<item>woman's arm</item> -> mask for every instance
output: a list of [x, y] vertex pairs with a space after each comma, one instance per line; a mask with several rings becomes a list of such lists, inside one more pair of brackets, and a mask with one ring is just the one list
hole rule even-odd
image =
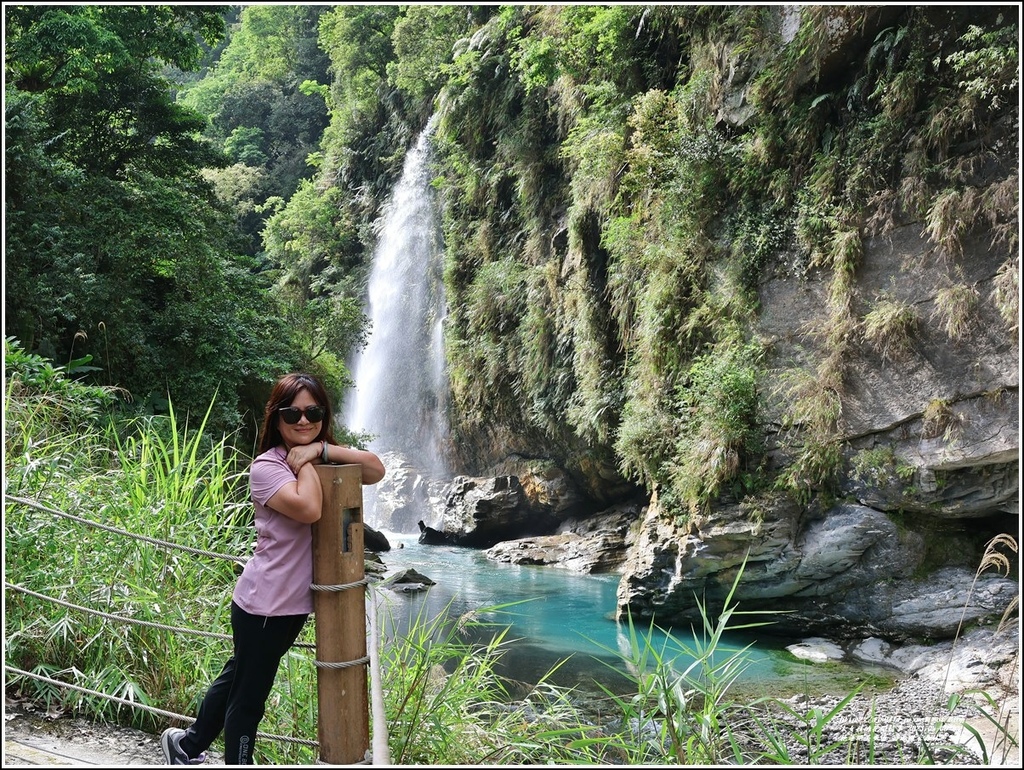
[[385, 468], [379, 457], [374, 453], [367, 450], [360, 450], [344, 446], [328, 444], [327, 449], [328, 458], [331, 463], [338, 464], [359, 464], [362, 469], [362, 484], [367, 485], [375, 484], [385, 477]]
[[267, 502], [267, 506], [291, 518], [303, 523], [314, 523], [321, 518], [323, 502], [323, 494], [321, 482], [313, 464], [308, 461], [298, 469], [296, 481], [287, 483], [278, 490]]
[[[364, 485], [375, 484], [385, 477], [385, 468], [379, 457], [373, 452], [339, 445], [327, 444], [327, 454], [328, 462], [341, 465], [350, 464], [357, 464], [361, 466], [362, 473], [361, 480]], [[288, 452], [287, 461], [294, 471], [298, 472], [304, 465], [322, 462], [323, 454], [323, 444], [319, 441], [315, 441], [310, 444], [292, 447]]]

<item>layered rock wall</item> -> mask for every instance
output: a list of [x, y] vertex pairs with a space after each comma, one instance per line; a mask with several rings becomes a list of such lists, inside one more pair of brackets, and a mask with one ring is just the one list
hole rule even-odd
[[[781, 633], [816, 633], [854, 637], [875, 634], [892, 639], [953, 637], [963, 625], [997, 622], [1018, 594], [1017, 534], [1019, 530], [1019, 329], [1006, 321], [996, 305], [997, 277], [1008, 262], [1019, 273], [1016, 244], [979, 216], [979, 225], [961, 239], [962, 252], [937, 246], [925, 221], [894, 222], [882, 235], [864, 232], [862, 256], [852, 277], [850, 314], [862, 322], [881, 300], [909, 308], [914, 320], [905, 339], [887, 347], [862, 336], [845, 349], [837, 436], [844, 453], [836, 491], [804, 503], [766, 496], [739, 504], [714, 505], [704, 517], [677, 524], [655, 498], [638, 526], [619, 590], [619, 614], [657, 615], [668, 622], [699, 620], [698, 601], [717, 609], [737, 581], [733, 598], [743, 609], [770, 613]], [[827, 349], [832, 274], [803, 268], [796, 251], [760, 283], [756, 334], [770, 348], [769, 372], [814, 371]], [[971, 182], [979, 192], [993, 185], [1017, 184], [1019, 114], [1015, 111], [978, 139], [990, 149]], [[776, 469], [792, 461], [792, 450], [781, 427], [787, 402], [777, 380], [766, 379], [764, 426], [774, 441], [770, 455]], [[964, 325], [954, 329], [940, 297], [955, 284], [975, 299]], [[977, 143], [961, 147], [964, 158], [978, 151]], [[735, 93], [724, 96], [723, 105], [742, 103]], [[723, 119], [753, 116], [723, 109]], [[841, 59], [844, 38], [834, 40]]]
[[[598, 562], [580, 557], [586, 542], [602, 552], [601, 567], [621, 571], [617, 614], [657, 618], [668, 625], [700, 621], [702, 606], [715, 613], [729, 595], [745, 611], [762, 613], [780, 634], [896, 639], [952, 639], [964, 625], [995, 624], [1018, 595], [1019, 469], [1019, 328], [998, 296], [1009, 288], [1019, 304], [1019, 109], [1011, 109], [941, 155], [943, 163], [957, 171], [955, 195], [975, 209], [952, 234], [942, 235], [942, 211], [922, 212], [878, 204], [844, 233], [857, 239], [857, 256], [839, 268], [796, 244], [781, 245], [758, 275], [756, 313], [748, 331], [768, 352], [759, 389], [759, 426], [768, 443], [763, 476], [784, 473], [801, 450], [800, 425], [792, 426], [793, 398], [786, 389], [788, 374], [816, 378], [821, 362], [840, 360], [827, 384], [840, 409], [829, 439], [842, 455], [831, 485], [801, 499], [766, 490], [741, 501], [724, 495], [690, 518], [677, 502], [669, 506], [651, 489], [639, 505], [632, 505], [637, 488], [621, 477], [614, 462], [580, 462], [588, 447], [544, 445], [544, 436], [491, 441], [479, 460], [492, 473], [455, 479], [433, 516], [458, 544], [495, 548], [492, 557], [590, 570]], [[844, 76], [897, 38], [884, 36], [904, 10], [882, 7], [865, 12], [836, 7], [826, 24], [828, 49], [818, 71], [798, 72], [798, 85], [817, 88], [815, 103], [840, 93]], [[760, 63], [741, 59], [745, 45], [720, 45], [721, 95], [713, 116], [723, 135], [740, 135], [759, 118], [751, 91]], [[867, 320], [887, 303], [906, 314], [897, 335], [870, 335]], [[793, 43], [803, 12], [799, 7], [778, 7], [782, 46]], [[586, 518], [606, 522], [616, 538], [581, 540]], [[619, 537], [620, 516], [608, 517], [609, 507], [626, 501], [631, 527]], [[842, 334], [834, 334], [837, 282], [842, 283]], [[892, 159], [902, 173], [928, 173], [928, 169]], [[941, 24], [947, 10], [920, 23]], [[1006, 209], [1016, 208], [1018, 221], [1006, 223]], [[609, 552], [621, 547], [622, 560]]]

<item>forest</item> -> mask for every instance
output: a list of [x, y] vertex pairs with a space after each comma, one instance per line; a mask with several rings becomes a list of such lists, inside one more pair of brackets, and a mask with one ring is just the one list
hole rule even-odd
[[[5, 345], [38, 355], [84, 383], [109, 388], [116, 408], [133, 414], [209, 414], [209, 428], [250, 437], [268, 384], [281, 371], [306, 368], [324, 376], [339, 399], [351, 383], [347, 363], [366, 341], [365, 286], [377, 221], [412, 141], [436, 114], [436, 175], [444, 222], [447, 361], [454, 465], [479, 471], [511, 446], [541, 447], [553, 456], [604, 460], [679, 511], [700, 511], [721, 494], [745, 494], [772, 483], [800, 496], [826, 485], [841, 463], [841, 398], [856, 346], [892, 351], [911, 338], [915, 321], [908, 308], [882, 298], [863, 316], [854, 311], [854, 276], [866, 239], [921, 220], [934, 247], [954, 260], [969, 234], [986, 226], [1007, 255], [990, 296], [1010, 340], [1018, 334], [1017, 175], [977, 181], [1018, 100], [1019, 22], [1014, 7], [801, 7], [795, 29], [777, 8], [760, 5], [311, 5], [5, 5]], [[817, 358], [781, 375], [766, 364], [764, 342], [752, 331], [761, 280], [778, 273], [827, 275], [830, 295]], [[952, 265], [941, 322], [955, 335], [978, 302]], [[857, 47], [853, 67], [836, 61], [830, 29], [850, 28]], [[766, 449], [786, 434], [787, 461], [768, 467]], [[723, 108], [732, 79], [744, 85], [742, 104]], [[764, 382], [782, 378], [792, 385], [770, 393]]]

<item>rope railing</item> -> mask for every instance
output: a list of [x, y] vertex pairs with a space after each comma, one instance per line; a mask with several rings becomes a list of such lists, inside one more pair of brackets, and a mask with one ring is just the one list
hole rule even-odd
[[[188, 627], [174, 626], [152, 622], [110, 613], [86, 607], [39, 593], [18, 585], [12, 584], [5, 581], [4, 585], [5, 589], [9, 589], [80, 612], [97, 616], [109, 620], [178, 633], [187, 634], [223, 640], [232, 641], [232, 636], [228, 634], [205, 631]], [[309, 649], [315, 649], [315, 645], [307, 642], [296, 642], [293, 647]]]
[[[194, 717], [183, 715], [91, 689], [59, 680], [39, 674], [27, 671], [4, 664], [5, 671], [14, 674], [85, 694], [127, 706], [135, 709], [181, 721], [189, 724], [195, 721]], [[288, 736], [269, 734], [258, 732], [257, 736], [265, 739], [304, 745], [316, 748], [319, 742]]]
[[[123, 537], [148, 543], [167, 550], [176, 550], [204, 557], [227, 560], [244, 564], [245, 558], [192, 547], [169, 541], [142, 535], [53, 508], [33, 500], [4, 493], [5, 503], [14, 503], [36, 512], [48, 514]], [[143, 620], [87, 607], [41, 593], [4, 580], [5, 591], [13, 591], [81, 613], [96, 616], [105, 620], [170, 632], [230, 641], [232, 635]], [[4, 670], [8, 673], [88, 695], [156, 715], [191, 724], [195, 718], [56, 679], [8, 665], [5, 660]], [[352, 661], [336, 662], [312, 661], [317, 668], [341, 668], [371, 664], [371, 672], [377, 672], [375, 648], [371, 654]], [[337, 585], [311, 585], [311, 590], [335, 592], [364, 587], [371, 591], [370, 583], [365, 577], [360, 580]], [[258, 737], [268, 740], [319, 748], [319, 741], [280, 735], [257, 732]], [[369, 635], [375, 642], [377, 635], [375, 612], [369, 612], [367, 620], [371, 625]], [[375, 704], [380, 697], [380, 681], [370, 681], [374, 690]], [[295, 642], [292, 647], [304, 649], [315, 649], [316, 645], [305, 642]], [[372, 763], [372, 753], [368, 751], [365, 760], [354, 764]], [[373, 732], [386, 736], [386, 728], [381, 727]], [[379, 749], [387, 757], [386, 743], [383, 749]]]
[[244, 564], [247, 558], [199, 549], [164, 540], [136, 534], [123, 529], [103, 524], [49, 507], [28, 499], [5, 494], [5, 500], [15, 502], [33, 509], [69, 519], [88, 526], [133, 539], [159, 546], [166, 549], [176, 550], [212, 558], [229, 560], [237, 563]]
[[38, 592], [4, 581], [4, 590], [11, 590], [79, 612], [96, 616], [108, 620], [147, 627], [166, 631], [177, 632], [230, 641], [231, 635], [156, 623], [104, 612], [42, 594]]
[[[369, 654], [350, 661], [334, 662], [315, 660], [314, 665], [319, 668], [332, 669], [339, 669], [369, 664], [370, 660]], [[342, 584], [330, 585], [311, 584], [311, 590], [315, 591], [330, 592], [337, 592], [368, 585], [368, 580], [364, 578], [360, 580]]]

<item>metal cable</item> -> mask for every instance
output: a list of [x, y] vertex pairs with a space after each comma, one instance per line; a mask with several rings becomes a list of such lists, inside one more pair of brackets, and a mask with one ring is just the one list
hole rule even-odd
[[[29, 678], [122, 704], [134, 708], [181, 721], [190, 724], [194, 722], [195, 718], [186, 716], [104, 693], [30, 672], [5, 664], [5, 671]], [[298, 744], [314, 747], [319, 747], [319, 742], [291, 737], [261, 733], [257, 732], [257, 737]]]
[[129, 538], [146, 542], [166, 548], [214, 558], [228, 560], [243, 564], [248, 560], [244, 557], [233, 556], [190, 547], [171, 542], [132, 533], [122, 529], [106, 525], [45, 506], [30, 500], [5, 494], [5, 500], [12, 501], [30, 508], [42, 511], [66, 518], [77, 522]]
[[351, 661], [341, 662], [328, 662], [317, 660], [314, 661], [315, 666], [319, 668], [330, 669], [341, 669], [368, 664], [370, 660], [369, 656], [364, 656], [362, 657]]
[[[78, 611], [115, 621], [174, 632], [232, 641], [232, 635], [205, 631], [185, 627], [173, 626], [116, 615], [82, 606], [33, 591], [24, 587], [5, 582], [3, 587], [16, 591]], [[303, 642], [297, 642], [292, 646], [309, 649], [316, 649], [314, 644]]]
[[[52, 508], [31, 500], [4, 493], [5, 500], [131, 539], [149, 543], [164, 548], [244, 564], [248, 559], [182, 545], [168, 541], [141, 535]], [[162, 630], [230, 641], [231, 635], [140, 620], [96, 610], [42, 594], [5, 581], [5, 589], [16, 591], [78, 611], [110, 620]], [[122, 704], [191, 724], [195, 718], [156, 708], [12, 667], [5, 664], [5, 670], [15, 674]], [[313, 591], [337, 592], [362, 586], [369, 587], [369, 580], [365, 578], [347, 584], [331, 585], [310, 584]], [[353, 661], [341, 662], [326, 662], [315, 660], [314, 665], [320, 668], [337, 669], [372, 663], [373, 657], [369, 655]], [[319, 748], [319, 742], [286, 736], [257, 733], [260, 737]], [[371, 637], [376, 640], [376, 624], [375, 613], [371, 611]], [[354, 764], [374, 764], [372, 751], [368, 750], [363, 761]], [[296, 642], [293, 647], [315, 649], [315, 644]], [[386, 737], [386, 729], [377, 724], [375, 714], [374, 735], [382, 731]], [[380, 692], [380, 682], [371, 680], [371, 686]], [[326, 764], [318, 759], [317, 764]]]
[[310, 589], [314, 591], [329, 592], [337, 592], [361, 586], [365, 586], [369, 584], [368, 579], [364, 577], [363, 579], [349, 583], [332, 585], [312, 584], [310, 585]]

